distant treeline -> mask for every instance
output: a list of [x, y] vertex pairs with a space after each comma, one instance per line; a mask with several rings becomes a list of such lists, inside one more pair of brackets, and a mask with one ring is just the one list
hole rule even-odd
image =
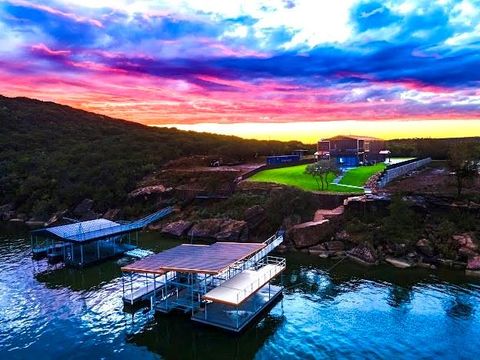
[[435, 160], [447, 160], [449, 150], [453, 144], [460, 143], [475, 143], [480, 144], [480, 135], [479, 137], [459, 138], [452, 138], [436, 139], [426, 138], [404, 139], [397, 139], [388, 141], [388, 147], [394, 157], [430, 157]]
[[222, 158], [226, 161], [246, 161], [258, 156], [289, 153], [293, 150], [304, 147], [300, 142], [293, 142], [245, 140], [238, 137], [190, 132], [169, 128], [154, 128], [91, 113], [52, 103], [23, 98], [8, 98], [0, 96], [0, 206], [11, 203], [18, 212], [42, 218], [56, 211], [70, 208], [86, 198], [94, 199], [97, 211], [104, 211], [113, 206], [119, 206], [141, 178], [157, 169], [168, 161], [185, 156], [198, 155], [210, 155]]

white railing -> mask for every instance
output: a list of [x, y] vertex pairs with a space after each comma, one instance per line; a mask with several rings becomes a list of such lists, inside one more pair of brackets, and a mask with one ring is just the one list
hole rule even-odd
[[390, 169], [386, 169], [382, 177], [379, 181], [378, 184], [380, 188], [384, 187], [390, 182], [396, 178], [404, 175], [423, 166], [424, 166], [432, 161], [432, 158], [424, 158], [426, 159], [421, 159], [417, 161], [411, 162], [407, 164], [398, 166]]
[[[265, 265], [256, 270], [262, 274], [255, 280], [242, 289], [238, 289], [237, 296], [237, 305], [255, 292], [284, 270], [285, 270], [286, 266], [286, 259], [278, 257], [270, 257], [270, 256], [265, 259]], [[274, 265], [270, 270], [266, 272], [262, 272], [261, 273], [261, 269], [268, 265]]]

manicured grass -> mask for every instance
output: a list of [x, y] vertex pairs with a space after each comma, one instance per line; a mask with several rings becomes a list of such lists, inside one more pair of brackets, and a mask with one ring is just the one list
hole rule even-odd
[[[275, 183], [293, 186], [308, 191], [320, 191], [315, 180], [311, 175], [305, 174], [306, 165], [297, 165], [295, 166], [265, 170], [258, 173], [249, 178], [250, 181]], [[376, 164], [378, 165], [355, 168], [348, 171], [340, 182], [340, 184], [361, 187], [368, 179], [372, 175], [377, 172], [382, 170], [386, 166], [383, 164]], [[333, 184], [329, 184], [328, 189], [324, 188], [324, 191], [333, 192], [356, 193], [363, 193], [363, 189]], [[332, 173], [328, 178], [329, 182], [332, 182], [335, 177]]]
[[363, 166], [351, 169], [352, 170], [347, 171], [339, 183], [348, 185], [357, 186], [363, 186], [368, 179], [373, 175], [378, 172], [382, 171], [387, 166], [383, 163], [379, 163], [371, 166]]

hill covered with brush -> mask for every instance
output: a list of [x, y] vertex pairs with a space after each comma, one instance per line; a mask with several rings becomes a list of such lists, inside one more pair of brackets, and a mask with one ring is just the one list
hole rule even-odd
[[171, 160], [194, 155], [209, 155], [233, 161], [248, 161], [256, 156], [288, 153], [302, 144], [295, 142], [245, 140], [237, 137], [183, 131], [173, 128], [156, 128], [92, 113], [53, 103], [24, 98], [9, 98], [0, 95], [0, 206], [11, 206], [19, 213], [43, 219], [56, 211], [71, 208], [87, 197], [95, 202], [97, 210], [104, 211], [113, 206], [120, 206], [139, 180]]

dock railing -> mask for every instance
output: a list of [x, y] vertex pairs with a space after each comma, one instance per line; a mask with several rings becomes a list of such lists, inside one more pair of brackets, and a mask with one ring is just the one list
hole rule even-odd
[[287, 259], [273, 256], [267, 256], [263, 261], [258, 264], [257, 272], [268, 265], [274, 265], [267, 270], [269, 271], [261, 272], [259, 277], [242, 288], [236, 288], [226, 287], [237, 291], [236, 298], [237, 305], [243, 301], [263, 286], [267, 284], [271, 280], [280, 273], [286, 268], [286, 260]]

